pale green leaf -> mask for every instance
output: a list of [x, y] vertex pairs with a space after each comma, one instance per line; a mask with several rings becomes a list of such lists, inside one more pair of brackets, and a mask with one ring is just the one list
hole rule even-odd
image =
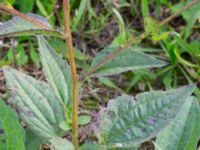
[[44, 72], [49, 83], [50, 83], [54, 90], [56, 94], [56, 95], [62, 103], [66, 105], [67, 104], [71, 106], [72, 100], [72, 91], [71, 93], [72, 87], [72, 80], [70, 70], [70, 68], [66, 61], [65, 61], [60, 57], [56, 54], [54, 50], [42, 36], [38, 36], [39, 46], [39, 52]]
[[196, 146], [198, 141], [200, 137], [200, 108], [198, 102], [194, 97], [189, 97], [186, 101], [179, 113], [173, 122], [165, 129], [159, 134], [157, 138], [156, 143], [161, 150], [192, 150], [196, 149]]
[[55, 137], [51, 139], [50, 142], [52, 143], [51, 146], [51, 150], [74, 150], [74, 148], [71, 142], [70, 142], [66, 139], [64, 139], [59, 137]]
[[81, 115], [83, 116], [79, 116], [78, 120], [78, 124], [81, 125], [85, 125], [89, 123], [90, 123], [91, 119], [92, 120], [91, 116], [85, 115]]
[[84, 144], [80, 147], [80, 150], [108, 150], [106, 148], [101, 145], [95, 143], [89, 142], [88, 142]]
[[133, 98], [124, 95], [119, 97], [114, 100], [109, 101], [108, 107], [100, 111], [97, 122], [94, 126], [94, 130], [99, 140], [99, 142], [110, 147], [131, 147], [139, 144], [155, 136], [162, 130], [169, 125], [170, 121], [174, 119], [181, 108], [185, 102], [194, 90], [195, 86], [194, 85], [190, 85], [181, 88], [165, 92], [159, 91], [147, 92], [139, 94], [134, 98], [137, 102], [133, 101]]
[[0, 99], [0, 149], [3, 150], [25, 150], [24, 141], [23, 130], [21, 125], [20, 124], [16, 114], [14, 110], [13, 110], [8, 106], [6, 105], [4, 101]]
[[[133, 70], [143, 69], [146, 68], [161, 67], [166, 65], [166, 62], [159, 60], [142, 52], [137, 51], [137, 47], [133, 47], [135, 48], [127, 48], [119, 54], [114, 58], [107, 63], [96, 71], [93, 75], [96, 76], [109, 75], [118, 74], [122, 72]], [[92, 64], [92, 68], [94, 67], [103, 60], [110, 54], [118, 48], [116, 47], [108, 47], [99, 53], [93, 60]]]
[[38, 81], [31, 77], [27, 75], [9, 67], [4, 67], [3, 69], [6, 80], [7, 87], [11, 90], [11, 100], [18, 110], [21, 118], [36, 135], [48, 140], [54, 136], [58, 135], [62, 135], [63, 132], [60, 130], [59, 125], [63, 120], [66, 120], [64, 113], [64, 106], [62, 106], [59, 100], [54, 94], [51, 87], [46, 83], [41, 81]]
[[62, 37], [61, 33], [51, 28], [47, 20], [44, 18], [38, 15], [33, 14], [29, 13], [28, 16], [39, 21], [40, 22], [48, 26], [49, 26], [50, 29], [43, 29], [34, 24], [23, 19], [19, 17], [13, 17], [10, 21], [3, 23], [5, 24], [0, 25], [0, 37], [20, 36], [23, 36], [28, 35], [26, 36], [42, 34], [45, 35], [49, 35], [53, 36]]

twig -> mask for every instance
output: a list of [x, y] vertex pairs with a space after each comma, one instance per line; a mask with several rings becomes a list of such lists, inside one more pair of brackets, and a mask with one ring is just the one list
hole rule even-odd
[[69, 1], [67, 0], [63, 0], [64, 13], [65, 25], [65, 34], [69, 36], [67, 36], [65, 37], [67, 48], [68, 46], [69, 59], [72, 76], [73, 84], [73, 117], [72, 124], [73, 124], [72, 128], [73, 138], [73, 142], [75, 150], [78, 150], [79, 145], [78, 136], [78, 81], [76, 67], [75, 58], [74, 54], [72, 38], [70, 26], [70, 22], [69, 5]]
[[[90, 70], [81, 76], [80, 76], [79, 80], [85, 80], [85, 78], [86, 78], [92, 74], [100, 68], [111, 60], [120, 53], [124, 50], [129, 47], [133, 44], [139, 41], [140, 41], [145, 38], [145, 33], [142, 33], [141, 35], [136, 38], [132, 39], [128, 41], [122, 46], [121, 46], [112, 53], [109, 55], [104, 59], [100, 62], [94, 67]], [[199, 2], [200, 2], [200, 0], [195, 0], [193, 1], [183, 8], [174, 14], [164, 20], [160, 23], [160, 26], [162, 26], [166, 24], [179, 15], [184, 11], [188, 9], [194, 5], [195, 4]]]
[[175, 13], [164, 20], [160, 23], [160, 26], [162, 26], [166, 24], [178, 16], [183, 12], [191, 7], [195, 4], [199, 2], [200, 2], [200, 0], [193, 0], [193, 1], [184, 7], [180, 10]]
[[2, 4], [0, 4], [0, 9], [5, 11], [6, 12], [10, 13], [10, 14], [18, 16], [23, 19], [34, 24], [43, 29], [52, 30], [50, 27], [45, 24], [41, 23], [41, 22], [26, 15], [18, 11], [11, 7], [6, 6]]

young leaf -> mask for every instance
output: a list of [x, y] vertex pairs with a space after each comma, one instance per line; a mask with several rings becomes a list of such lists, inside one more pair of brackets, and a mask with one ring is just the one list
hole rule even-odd
[[39, 34], [48, 35], [60, 37], [62, 36], [61, 33], [51, 28], [48, 22], [46, 19], [38, 15], [33, 14], [29, 13], [28, 16], [39, 21], [44, 24], [48, 25], [50, 28], [51, 29], [43, 29], [30, 22], [27, 21], [19, 17], [14, 17], [9, 21], [1, 25], [0, 26], [0, 37], [20, 36], [31, 35], [37, 35]]
[[154, 36], [160, 33], [160, 26], [158, 21], [150, 17], [146, 17], [145, 16], [144, 21], [145, 32], [147, 35]]
[[200, 108], [198, 102], [195, 97], [189, 97], [185, 103], [177, 116], [170, 126], [169, 126], [160, 133], [157, 138], [156, 142], [159, 147], [163, 150], [193, 150], [195, 149], [200, 136], [200, 124], [199, 126], [200, 120]]
[[91, 120], [92, 119], [91, 116], [85, 115], [81, 115], [83, 116], [79, 116], [78, 121], [79, 126], [80, 125], [84, 125], [88, 124]]
[[118, 145], [125, 147], [129, 147], [134, 146], [143, 142], [155, 136], [169, 124], [172, 119], [174, 119], [177, 114], [187, 99], [192, 93], [195, 87], [194, 85], [190, 85], [178, 89], [165, 92], [160, 91], [148, 92], [143, 93], [139, 94], [135, 98], [137, 102], [134, 102], [131, 97], [122, 95], [114, 100], [109, 101], [108, 107], [100, 111], [97, 123], [94, 125], [94, 129], [97, 136], [100, 142], [101, 143], [110, 147], [118, 147]]
[[74, 148], [71, 142], [70, 142], [66, 139], [64, 139], [59, 137], [55, 137], [51, 139], [50, 142], [52, 143], [51, 148], [51, 150], [67, 150], [65, 149], [70, 150], [74, 150]]
[[[116, 74], [127, 71], [132, 70], [142, 69], [147, 68], [157, 67], [161, 67], [166, 65], [166, 62], [159, 60], [153, 57], [138, 51], [137, 52], [137, 47], [133, 48], [128, 48], [122, 52], [118, 55], [96, 71], [94, 75], [98, 76], [107, 75], [111, 75]], [[99, 53], [93, 60], [92, 64], [92, 68], [94, 67], [106, 57], [110, 54], [115, 50], [118, 48], [116, 47], [108, 47]]]
[[39, 46], [39, 52], [44, 72], [48, 81], [51, 85], [53, 88], [55, 92], [57, 97], [59, 98], [62, 103], [67, 104], [71, 106], [72, 100], [71, 92], [72, 88], [72, 82], [70, 70], [69, 66], [66, 61], [65, 61], [55, 53], [54, 49], [50, 47], [50, 46], [46, 40], [42, 36], [38, 36]]
[[54, 94], [54, 93], [47, 83], [40, 81], [38, 81], [31, 77], [25, 74], [13, 69], [9, 67], [4, 67], [3, 70], [5, 75], [7, 86], [11, 91], [11, 100], [18, 110], [21, 118], [30, 128], [36, 135], [41, 137], [45, 139], [49, 139], [53, 136], [60, 135], [61, 131], [59, 127], [60, 121], [61, 123], [64, 119], [65, 121], [64, 108], [60, 102]]
[[14, 110], [13, 110], [8, 106], [6, 105], [4, 101], [0, 99], [0, 149], [3, 150], [12, 150], [16, 149], [21, 150], [25, 150], [24, 141], [23, 130], [20, 124], [16, 114]]

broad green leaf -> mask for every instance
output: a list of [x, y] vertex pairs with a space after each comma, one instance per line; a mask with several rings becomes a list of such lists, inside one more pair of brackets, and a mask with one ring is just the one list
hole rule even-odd
[[165, 92], [159, 91], [147, 92], [139, 94], [135, 97], [136, 103], [132, 97], [124, 95], [119, 97], [114, 100], [109, 101], [107, 108], [101, 110], [99, 114], [97, 123], [94, 126], [94, 130], [99, 140], [99, 142], [112, 148], [113, 147], [129, 147], [135, 146], [155, 136], [162, 130], [169, 125], [170, 121], [172, 121], [175, 117], [185, 102], [195, 89], [195, 85], [190, 85], [178, 89], [172, 90]]
[[196, 146], [198, 141], [200, 137], [200, 109], [199, 105], [197, 101], [194, 97], [189, 97], [186, 101], [179, 113], [173, 122], [165, 129], [158, 135], [156, 142], [158, 146], [162, 150], [192, 150], [196, 149]]
[[55, 137], [51, 139], [50, 142], [52, 143], [51, 146], [51, 150], [74, 150], [73, 144], [66, 139], [64, 139], [59, 137]]
[[44, 18], [38, 15], [33, 14], [29, 13], [28, 16], [39, 21], [44, 24], [48, 26], [49, 26], [50, 29], [43, 29], [30, 22], [27, 21], [19, 17], [13, 17], [10, 21], [3, 23], [5, 24], [0, 25], [0, 37], [20, 36], [23, 36], [28, 35], [26, 36], [42, 34], [45, 35], [49, 35], [53, 36], [62, 37], [61, 33], [51, 28], [47, 20]]
[[[147, 68], [157, 67], [161, 67], [166, 65], [166, 62], [159, 60], [153, 57], [138, 51], [137, 52], [137, 47], [133, 48], [127, 48], [106, 64], [97, 70], [94, 74], [95, 76], [110, 75], [116, 74], [127, 71], [131, 70], [135, 70]], [[118, 48], [116, 47], [108, 47], [99, 53], [93, 60], [92, 64], [92, 68], [94, 67], [106, 57]]]
[[59, 98], [62, 103], [71, 105], [72, 101], [72, 91], [71, 93], [72, 87], [72, 80], [70, 70], [70, 68], [66, 61], [65, 61], [55, 53], [54, 49], [50, 47], [50, 46], [46, 40], [42, 36], [38, 36], [39, 46], [39, 52], [44, 72], [48, 81], [51, 85], [53, 88], [55, 92], [57, 97]]
[[25, 150], [24, 141], [23, 130], [21, 125], [20, 124], [16, 114], [14, 110], [13, 110], [8, 106], [6, 105], [4, 101], [0, 99], [0, 149], [3, 150]]
[[40, 146], [44, 141], [44, 140], [37, 136], [28, 128], [26, 130], [26, 143], [25, 141], [26, 150], [38, 150]]
[[15, 105], [19, 112], [19, 114], [22, 119], [35, 134], [40, 137], [48, 140], [48, 139], [52, 138], [52, 136], [62, 135], [62, 132], [59, 127], [60, 122], [64, 120], [66, 120], [64, 112], [64, 106], [62, 106], [59, 100], [54, 94], [53, 90], [52, 89], [47, 83], [40, 81], [38, 81], [31, 77], [27, 75], [9, 67], [4, 67], [3, 69], [6, 80], [7, 86], [11, 91], [11, 100], [14, 105]]

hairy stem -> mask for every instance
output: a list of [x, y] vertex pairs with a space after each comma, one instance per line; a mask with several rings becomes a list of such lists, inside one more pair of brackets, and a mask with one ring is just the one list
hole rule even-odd
[[11, 7], [6, 6], [2, 4], [0, 4], [0, 10], [2, 10], [11, 14], [19, 17], [25, 20], [34, 24], [43, 29], [50, 30], [52, 29], [48, 26], [42, 23], [37, 20], [30, 17], [18, 11]]
[[[124, 50], [129, 47], [133, 44], [138, 42], [139, 41], [140, 41], [146, 37], [145, 34], [146, 33], [142, 33], [141, 35], [136, 38], [132, 39], [128, 41], [122, 46], [121, 46], [112, 53], [109, 55], [104, 59], [100, 62], [94, 67], [90, 70], [82, 75], [81, 76], [79, 79], [80, 80], [84, 80], [100, 68], [111, 60]], [[179, 15], [186, 10], [190, 8], [197, 3], [200, 2], [200, 0], [193, 0], [193, 1], [174, 14], [162, 21], [161, 20], [160, 26], [162, 26], [166, 24]]]
[[0, 4], [0, 10], [4, 10], [3, 11], [8, 13], [19, 17], [29, 22], [30, 22], [35, 25], [39, 27], [45, 31], [49, 31], [53, 33], [54, 32], [56, 37], [64, 39], [63, 38], [65, 37], [64, 34], [65, 33], [59, 32], [53, 29], [47, 25], [33, 18], [32, 18], [29, 16], [18, 11], [11, 7], [6, 6], [2, 4]]
[[68, 46], [69, 60], [72, 75], [73, 85], [73, 118], [72, 122], [73, 126], [72, 128], [73, 138], [73, 142], [75, 150], [78, 150], [79, 145], [78, 140], [78, 81], [76, 67], [75, 58], [74, 54], [72, 38], [70, 26], [70, 22], [69, 5], [69, 1], [67, 0], [63, 0], [63, 5], [64, 9], [65, 29], [66, 39], [65, 37], [67, 48]]

